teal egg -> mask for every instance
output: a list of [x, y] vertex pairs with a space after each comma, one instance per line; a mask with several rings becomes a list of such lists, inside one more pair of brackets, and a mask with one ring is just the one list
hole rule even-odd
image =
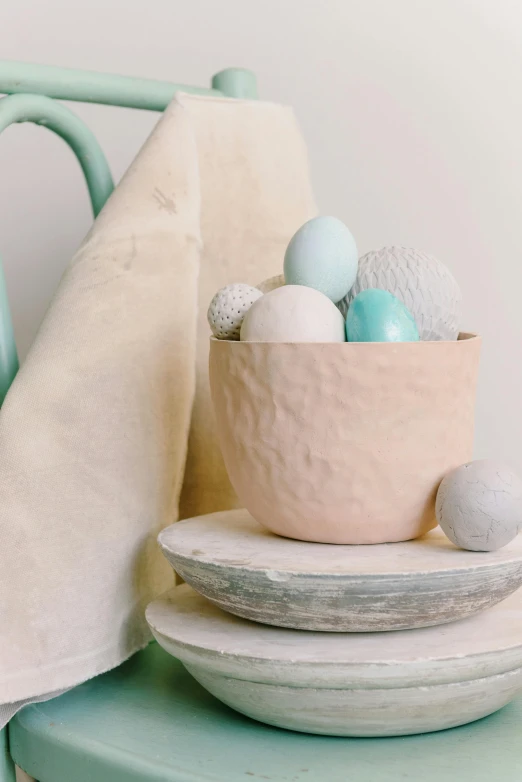
[[316, 289], [336, 303], [346, 296], [353, 285], [356, 278], [358, 266], [358, 256], [356, 244], [352, 234], [345, 224], [337, 218], [329, 216], [320, 216], [307, 221], [293, 236], [286, 250], [284, 261], [284, 276], [286, 284], [307, 286]]
[[366, 289], [357, 295], [350, 304], [346, 318], [346, 333], [348, 342], [408, 342], [419, 341], [419, 333], [413, 316], [403, 303], [389, 292], [378, 289]]

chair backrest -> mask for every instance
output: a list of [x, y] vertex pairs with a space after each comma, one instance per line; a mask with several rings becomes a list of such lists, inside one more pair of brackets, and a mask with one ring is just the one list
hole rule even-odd
[[[94, 134], [75, 114], [56, 101], [63, 100], [85, 102], [158, 111], [164, 110], [176, 92], [182, 91], [190, 93], [252, 99], [257, 97], [256, 78], [251, 71], [238, 68], [229, 68], [218, 73], [212, 78], [211, 87], [203, 88], [161, 81], [63, 68], [5, 61], [0, 61], [0, 93], [6, 96], [0, 99], [0, 133], [13, 123], [30, 122], [46, 127], [61, 137], [74, 152], [82, 169], [88, 189], [94, 216], [98, 214], [112, 191], [114, 186], [107, 160]], [[18, 370], [19, 365], [3, 269], [0, 260], [0, 404], [2, 403]]]

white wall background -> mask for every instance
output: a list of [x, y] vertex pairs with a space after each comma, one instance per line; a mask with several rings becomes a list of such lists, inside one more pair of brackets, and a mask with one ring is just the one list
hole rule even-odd
[[[203, 84], [218, 70], [237, 64], [257, 71], [261, 96], [294, 105], [309, 145], [313, 177], [321, 211], [339, 216], [350, 225], [362, 252], [386, 244], [406, 244], [433, 253], [449, 265], [462, 286], [465, 302], [465, 327], [484, 334], [484, 347], [479, 391], [476, 454], [504, 459], [522, 472], [522, 311], [522, 7], [519, 0], [220, 0], [90, 0], [84, 3], [67, 0], [1, 0], [0, 57]], [[19, 348], [24, 356], [67, 261], [89, 226], [90, 210], [77, 165], [64, 143], [43, 129], [26, 125], [8, 129], [0, 139], [0, 250], [5, 262]], [[92, 127], [108, 156], [115, 178], [119, 178], [155, 122], [155, 114], [79, 104], [74, 110]]]

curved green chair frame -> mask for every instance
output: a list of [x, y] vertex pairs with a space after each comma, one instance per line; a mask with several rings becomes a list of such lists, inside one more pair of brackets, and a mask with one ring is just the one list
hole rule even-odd
[[[114, 185], [106, 158], [92, 131], [70, 110], [56, 101], [60, 100], [93, 103], [163, 112], [176, 92], [250, 99], [257, 99], [256, 77], [251, 71], [239, 68], [229, 68], [214, 75], [210, 87], [198, 87], [162, 81], [64, 68], [7, 61], [0, 61], [0, 94], [6, 95], [0, 101], [0, 133], [14, 123], [30, 122], [47, 128], [62, 138], [74, 153], [81, 167], [87, 185], [94, 217], [99, 213], [113, 189]], [[0, 405], [2, 404], [19, 368], [19, 364], [3, 267], [0, 258]], [[7, 748], [7, 731], [0, 731], [0, 782], [14, 782], [14, 768]]]
[[[75, 154], [81, 166], [87, 185], [94, 215], [96, 216], [113, 190], [113, 181], [106, 158], [94, 135], [78, 117], [66, 108], [50, 98], [40, 95], [14, 94], [0, 99], [0, 133], [13, 123], [30, 122], [47, 127], [66, 141]], [[13, 330], [3, 267], [0, 262], [0, 405], [3, 401], [18, 370], [19, 365]]]
[[[94, 135], [78, 117], [55, 100], [60, 99], [158, 111], [164, 110], [176, 92], [181, 91], [197, 94], [256, 99], [257, 95], [256, 79], [252, 71], [232, 67], [213, 76], [211, 88], [202, 88], [160, 81], [48, 66], [11, 62], [0, 62], [0, 93], [8, 96], [0, 99], [0, 133], [13, 123], [30, 122], [46, 127], [60, 136], [71, 148], [80, 163], [88, 188], [94, 216], [98, 214], [113, 189], [113, 182], [106, 158]], [[0, 261], [0, 404], [2, 404], [19, 367], [3, 268]]]

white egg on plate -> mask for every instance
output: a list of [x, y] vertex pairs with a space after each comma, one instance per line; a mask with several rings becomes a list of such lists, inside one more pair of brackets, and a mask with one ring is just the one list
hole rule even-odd
[[299, 285], [284, 285], [264, 295], [252, 304], [245, 316], [242, 324], [240, 337], [242, 341], [275, 342], [345, 342], [345, 321], [339, 310], [328, 297], [312, 288]]
[[438, 523], [451, 541], [458, 547], [474, 551], [496, 551], [511, 542], [518, 534], [522, 527], [522, 482], [510, 468], [493, 460], [485, 459], [470, 462], [454, 469], [445, 476], [439, 487], [436, 500], [436, 515]]

